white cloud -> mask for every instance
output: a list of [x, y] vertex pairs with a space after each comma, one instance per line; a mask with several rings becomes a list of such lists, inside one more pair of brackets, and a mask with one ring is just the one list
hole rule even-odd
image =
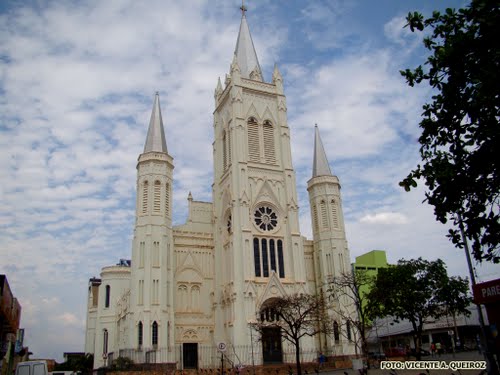
[[409, 28], [404, 26], [407, 24], [406, 17], [401, 15], [393, 18], [388, 22], [384, 26], [384, 33], [387, 38], [392, 42], [397, 44], [403, 47], [409, 47], [414, 48], [421, 40], [421, 36], [412, 32]]
[[[213, 89], [228, 70], [239, 25], [238, 11], [231, 2], [184, 2], [155, 0], [147, 3], [130, 1], [51, 2], [36, 8], [18, 3], [0, 13], [0, 240], [2, 244], [1, 272], [7, 274], [11, 287], [23, 308], [21, 325], [27, 329], [27, 343], [36, 356], [62, 358], [62, 352], [83, 350], [87, 278], [99, 275], [100, 268], [130, 256], [135, 206], [135, 168], [138, 154], [142, 151], [154, 93], [159, 90], [169, 152], [174, 156], [174, 223], [182, 223], [187, 213], [187, 195], [190, 190], [196, 200], [211, 200]], [[430, 208], [421, 204], [423, 194], [404, 194], [396, 184], [417, 161], [418, 118], [425, 90], [408, 89], [397, 73], [408, 56], [397, 43], [377, 48], [372, 39], [359, 38], [362, 24], [352, 19], [360, 5], [354, 2], [306, 3], [303, 8], [279, 9], [273, 1], [257, 3], [255, 13], [247, 15], [265, 78], [270, 78], [275, 60], [284, 75], [294, 163], [297, 175], [302, 233], [311, 236], [306, 187], [312, 164], [313, 125], [317, 122], [334, 172], [340, 177], [348, 237], [353, 257], [373, 248], [387, 249], [391, 260], [404, 256], [445, 254], [454, 271], [463, 271], [454, 250], [444, 236], [445, 229], [434, 222]], [[402, 43], [408, 36], [399, 30], [397, 15], [385, 27], [388, 36]], [[398, 225], [375, 225], [366, 219], [380, 220], [385, 212], [408, 220]], [[377, 26], [381, 34], [385, 20]], [[292, 18], [286, 11], [296, 11]]]
[[378, 224], [385, 225], [394, 225], [405, 224], [409, 221], [406, 216], [400, 213], [394, 212], [381, 212], [374, 214], [368, 214], [362, 217], [360, 220], [361, 223], [373, 224], [378, 225]]

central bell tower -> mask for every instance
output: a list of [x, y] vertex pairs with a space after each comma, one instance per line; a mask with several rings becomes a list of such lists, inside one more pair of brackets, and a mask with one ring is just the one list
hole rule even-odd
[[220, 79], [215, 90], [214, 133], [213, 151], [214, 155], [214, 176], [213, 193], [215, 229], [215, 277], [214, 300], [215, 326], [214, 339], [236, 346], [250, 344], [249, 323], [253, 321], [267, 299], [297, 292], [306, 292], [306, 283], [303, 244], [299, 228], [296, 184], [290, 149], [290, 132], [287, 122], [287, 110], [282, 77], [277, 66], [273, 67], [272, 82], [265, 82], [248, 26], [243, 6], [241, 22], [233, 59], [223, 85]]

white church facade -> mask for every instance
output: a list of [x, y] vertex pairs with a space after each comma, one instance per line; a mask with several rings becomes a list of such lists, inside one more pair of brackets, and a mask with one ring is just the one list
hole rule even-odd
[[[178, 368], [215, 367], [220, 361], [216, 351], [218, 342], [226, 345], [225, 355], [232, 363], [245, 365], [287, 361], [287, 344], [277, 335], [259, 337], [250, 327], [270, 299], [294, 293], [319, 293], [329, 279], [350, 270], [350, 258], [345, 232], [339, 181], [331, 172], [317, 127], [315, 128], [314, 159], [311, 178], [308, 183], [313, 232], [313, 239], [307, 239], [300, 233], [296, 185], [282, 77], [276, 65], [270, 82], [265, 83], [243, 11], [234, 57], [223, 85], [219, 79], [215, 92], [213, 155], [214, 161], [212, 202], [195, 201], [189, 193], [189, 210], [186, 224], [172, 226], [172, 190], [174, 179], [174, 159], [168, 152], [158, 93], [155, 97], [143, 154], [138, 157], [136, 213], [131, 259], [101, 269], [100, 277], [89, 280], [85, 352], [94, 354], [94, 368], [107, 365], [119, 356], [132, 358], [135, 362], [163, 363], [176, 361]], [[303, 350], [341, 355], [354, 354], [354, 345], [345, 334], [321, 335], [302, 341]], [[338, 318], [336, 323], [340, 330], [346, 329], [346, 324]]]

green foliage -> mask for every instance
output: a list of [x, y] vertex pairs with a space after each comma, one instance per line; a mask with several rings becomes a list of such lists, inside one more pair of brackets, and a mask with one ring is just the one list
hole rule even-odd
[[400, 260], [395, 266], [379, 270], [374, 286], [369, 294], [370, 311], [373, 318], [391, 316], [396, 320], [406, 319], [411, 322], [415, 336], [415, 347], [420, 349], [423, 325], [426, 321], [437, 319], [448, 314], [452, 315], [461, 314], [469, 314], [467, 307], [471, 300], [468, 294], [468, 280], [463, 278], [448, 276], [444, 262], [439, 259], [435, 261], [428, 261], [421, 258], [414, 260]]
[[83, 356], [73, 357], [68, 361], [58, 364], [56, 364], [54, 369], [57, 371], [69, 371], [80, 372], [83, 374], [88, 374], [92, 373], [94, 356], [88, 353]]
[[463, 240], [458, 229], [459, 221], [463, 222], [466, 236], [472, 245], [472, 252], [477, 261], [485, 260], [500, 263], [500, 156], [500, 39], [497, 34], [500, 21], [500, 7], [497, 1], [473, 0], [467, 8], [458, 10], [448, 9], [443, 13], [435, 12], [427, 19], [417, 12], [407, 14], [407, 24], [411, 31], [429, 29], [433, 32], [423, 40], [424, 45], [431, 53], [424, 65], [412, 70], [408, 69], [401, 71], [410, 87], [426, 81], [435, 91], [432, 101], [424, 105], [420, 125], [422, 133], [419, 139], [423, 164], [416, 167], [400, 184], [407, 191], [417, 187], [417, 179], [423, 179], [427, 187], [426, 201], [433, 206], [436, 219], [444, 224], [452, 220], [453, 226], [447, 235], [457, 247], [463, 247]]
[[112, 369], [115, 369], [121, 371], [125, 370], [129, 370], [132, 366], [134, 362], [133, 361], [133, 360], [128, 357], [118, 357], [118, 358], [114, 360], [111, 366]]

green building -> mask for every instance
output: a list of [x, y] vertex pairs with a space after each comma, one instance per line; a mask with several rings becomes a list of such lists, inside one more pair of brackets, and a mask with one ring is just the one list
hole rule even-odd
[[[355, 258], [356, 262], [352, 264], [353, 270], [355, 272], [359, 271], [364, 272], [369, 276], [376, 277], [380, 268], [387, 268], [388, 266], [386, 255], [386, 252], [383, 250], [373, 250], [369, 252], [359, 256]], [[370, 291], [370, 286], [365, 284], [360, 286], [360, 294], [363, 295]], [[363, 305], [367, 302], [363, 299]]]

